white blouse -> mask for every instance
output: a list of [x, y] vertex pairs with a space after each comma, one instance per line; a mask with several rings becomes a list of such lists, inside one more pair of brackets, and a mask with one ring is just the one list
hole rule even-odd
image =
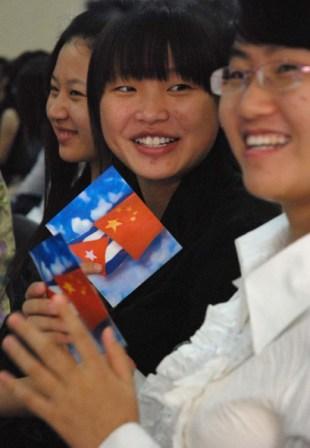
[[115, 431], [101, 444], [100, 448], [118, 448], [132, 446], [136, 448], [151, 448], [159, 446], [163, 448], [227, 448], [232, 446], [258, 448], [293, 448], [310, 447], [310, 234], [288, 246], [288, 222], [283, 215], [238, 239], [236, 243], [242, 276], [237, 282], [239, 289], [229, 302], [208, 307], [206, 320], [190, 341], [168, 356], [158, 366], [156, 375], [149, 375], [139, 391], [141, 426], [133, 423], [122, 426]]

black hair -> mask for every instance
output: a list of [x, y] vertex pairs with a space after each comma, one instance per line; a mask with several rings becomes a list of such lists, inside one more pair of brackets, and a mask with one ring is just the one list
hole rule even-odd
[[154, 0], [150, 2], [143, 2], [129, 14], [110, 22], [98, 38], [92, 56], [89, 68], [88, 85], [88, 98], [90, 115], [95, 145], [101, 153], [105, 153], [107, 157], [111, 156], [103, 137], [100, 124], [100, 100], [107, 83], [111, 81], [119, 75], [125, 79], [131, 77], [138, 79], [149, 78], [162, 80], [167, 79], [169, 70], [169, 56], [171, 52], [176, 72], [185, 79], [193, 81], [210, 93], [209, 77], [213, 70], [226, 63], [234, 34], [234, 19], [236, 7], [235, 2], [231, 0]]
[[[44, 214], [44, 222], [46, 222], [80, 191], [87, 186], [90, 181], [90, 171], [87, 164], [82, 176], [79, 177], [80, 171], [80, 164], [67, 162], [61, 159], [58, 152], [58, 143], [55, 135], [48, 121], [46, 124], [46, 184], [46, 190], [50, 193], [46, 197], [46, 202]], [[50, 80], [60, 52], [64, 45], [77, 38], [83, 39], [91, 51], [100, 32], [108, 23], [114, 17], [127, 13], [137, 0], [104, 0], [95, 8], [91, 8], [75, 17], [61, 35], [58, 40], [51, 55], [48, 73], [48, 78]], [[99, 164], [103, 167], [105, 163], [101, 159], [101, 153], [98, 153]], [[67, 195], [63, 194], [67, 191]], [[75, 185], [74, 189], [71, 187]]]
[[[31, 241], [27, 241], [24, 247], [19, 250], [11, 264], [11, 268], [8, 272], [7, 277], [8, 286], [7, 291], [10, 297], [12, 309], [19, 309], [23, 300], [25, 290], [29, 284], [29, 278], [24, 278], [21, 274], [26, 271], [29, 263], [26, 251], [50, 235], [44, 225], [71, 200], [91, 182], [90, 171], [87, 165], [82, 174], [80, 164], [66, 162], [60, 158], [58, 149], [59, 145], [51, 126], [45, 114], [44, 131], [45, 165], [45, 202], [43, 219]], [[82, 38], [91, 50], [99, 33], [106, 25], [111, 18], [126, 12], [137, 0], [110, 0], [101, 2], [100, 9], [85, 11], [74, 18], [60, 36], [50, 56], [47, 72], [47, 83], [49, 83], [55, 67], [60, 52], [64, 45], [77, 38]], [[49, 93], [47, 88], [45, 102]]]
[[20, 72], [26, 64], [35, 58], [46, 54], [45, 50], [34, 50], [32, 51], [26, 51], [20, 54], [15, 58], [7, 62], [7, 63], [3, 68], [3, 75], [7, 77], [7, 83], [5, 89], [5, 98], [3, 103], [3, 109], [10, 107], [15, 108], [16, 106], [16, 81]]
[[259, 45], [274, 45], [310, 49], [310, 33], [309, 29], [310, 23], [310, 0], [286, 0], [284, 4], [281, 0], [240, 0], [240, 13], [237, 26], [237, 40]]
[[49, 58], [49, 54], [42, 51], [31, 58], [31, 59], [24, 63], [17, 76], [15, 82], [16, 90], [15, 95], [16, 109], [24, 130], [26, 139], [30, 141], [33, 140], [42, 141], [43, 133], [42, 129], [45, 115], [46, 85], [47, 66]]

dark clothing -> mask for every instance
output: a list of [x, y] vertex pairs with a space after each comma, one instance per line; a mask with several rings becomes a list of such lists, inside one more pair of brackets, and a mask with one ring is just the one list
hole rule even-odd
[[234, 242], [235, 238], [258, 226], [279, 213], [279, 209], [273, 205], [255, 198], [247, 193], [242, 184], [240, 173], [234, 168], [231, 160], [218, 143], [201, 165], [185, 176], [170, 202], [162, 219], [163, 223], [183, 247], [181, 251], [110, 313], [128, 343], [128, 352], [144, 375], [153, 371], [163, 357], [168, 354], [179, 344], [189, 339], [203, 322], [207, 306], [228, 300], [235, 290], [232, 281], [240, 276], [240, 272]]
[[[128, 343], [128, 351], [140, 370], [145, 374], [154, 370], [159, 361], [179, 344], [187, 340], [203, 322], [207, 306], [229, 299], [235, 290], [231, 282], [240, 275], [234, 244], [235, 238], [277, 215], [279, 211], [278, 207], [254, 198], [244, 191], [239, 173], [218, 140], [212, 151], [201, 165], [185, 176], [170, 202], [162, 219], [163, 223], [183, 247], [182, 251], [172, 259], [111, 312], [113, 318]], [[6, 448], [22, 446], [40, 446], [39, 442], [32, 445], [31, 435], [33, 431], [38, 431], [43, 438], [42, 448], [62, 447], [61, 443], [56, 443], [52, 432], [38, 420], [32, 420], [30, 424], [21, 419], [0, 419], [0, 440], [10, 434], [10, 443]], [[25, 445], [19, 445], [25, 436], [23, 427], [28, 428], [29, 441], [25, 441]], [[1, 365], [8, 367], [7, 361], [2, 353], [0, 360]], [[21, 304], [19, 300], [15, 304], [15, 308], [20, 308]]]

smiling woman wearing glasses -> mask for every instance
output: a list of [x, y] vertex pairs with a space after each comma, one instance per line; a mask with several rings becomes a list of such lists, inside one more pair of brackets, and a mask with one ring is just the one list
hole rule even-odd
[[4, 342], [4, 348], [34, 382], [37, 390], [32, 390], [6, 374], [0, 374], [1, 382], [31, 410], [51, 424], [74, 447], [93, 447], [114, 448], [129, 446], [148, 448], [168, 447], [183, 448], [305, 448], [310, 446], [310, 234], [310, 77], [308, 73], [310, 62], [310, 47], [309, 30], [310, 2], [287, 0], [285, 10], [279, 0], [241, 0], [244, 9], [239, 24], [239, 30], [228, 68], [215, 72], [212, 77], [213, 93], [221, 94], [220, 109], [221, 120], [242, 171], [246, 186], [254, 195], [280, 203], [286, 213], [238, 239], [236, 243], [242, 272], [238, 291], [229, 302], [210, 307], [204, 324], [191, 341], [163, 360], [157, 369], [157, 374], [148, 377], [139, 393], [141, 426], [138, 422], [138, 402], [135, 398], [131, 364], [109, 329], [103, 335], [107, 356], [100, 355], [78, 318], [62, 297], [56, 298], [52, 306], [62, 317], [83, 360], [79, 365], [64, 351], [20, 316], [13, 315], [9, 320], [10, 327], [32, 347], [42, 361], [28, 353], [15, 338], [11, 337]]

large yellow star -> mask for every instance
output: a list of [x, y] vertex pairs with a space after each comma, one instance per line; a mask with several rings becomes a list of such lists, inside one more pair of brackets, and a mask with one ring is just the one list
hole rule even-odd
[[118, 227], [121, 225], [122, 225], [122, 223], [116, 219], [112, 219], [114, 220], [108, 220], [108, 224], [104, 227], [107, 229], [111, 229], [115, 232], [116, 232]]
[[67, 282], [66, 281], [63, 285], [63, 289], [67, 292], [69, 293], [67, 294], [71, 294], [76, 291], [75, 290], [75, 289], [71, 283]]

